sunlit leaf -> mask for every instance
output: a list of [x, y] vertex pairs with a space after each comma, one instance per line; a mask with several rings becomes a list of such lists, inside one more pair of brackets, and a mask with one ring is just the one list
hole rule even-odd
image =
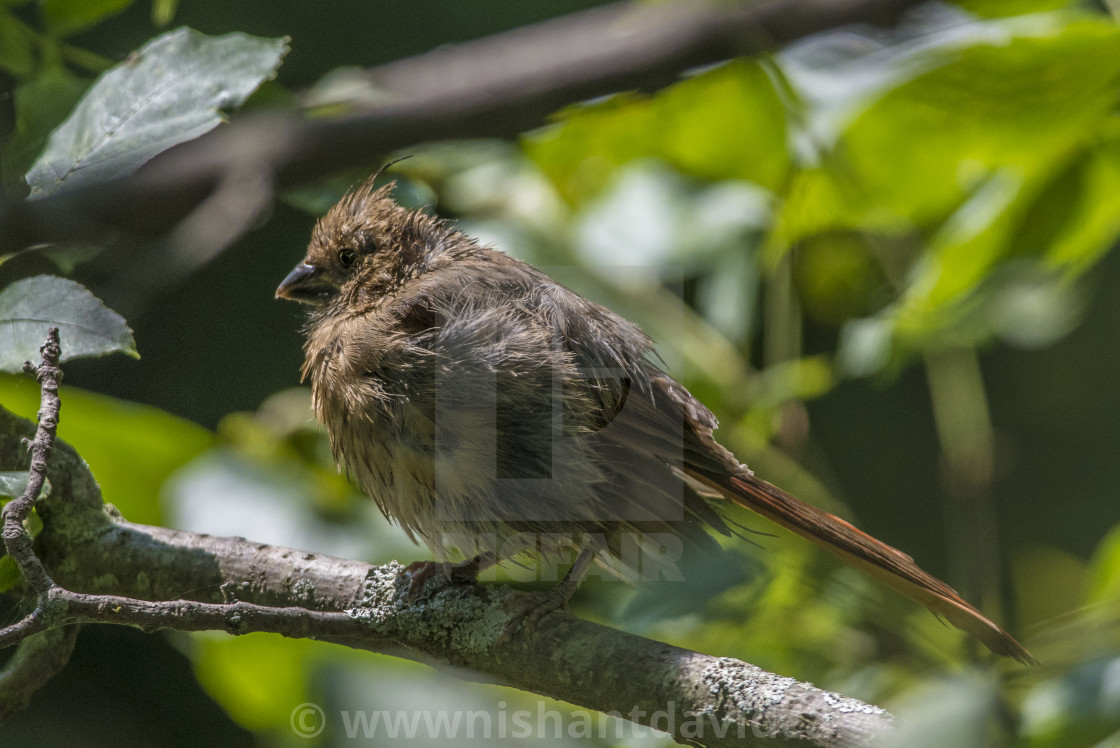
[[123, 318], [108, 308], [83, 286], [71, 280], [43, 275], [19, 280], [0, 291], [0, 371], [20, 372], [25, 361], [38, 362], [40, 348], [50, 327], [59, 327], [63, 361], [81, 357], [99, 356], [119, 352], [139, 358], [132, 332]]
[[178, 0], [153, 0], [151, 14], [152, 24], [157, 28], [162, 28], [170, 24], [173, 19], [178, 6]]
[[237, 722], [248, 729], [260, 731], [290, 729], [293, 707], [309, 701], [308, 684], [316, 654], [321, 654], [329, 645], [304, 639], [288, 639], [273, 635], [255, 634], [236, 638], [215, 633], [193, 637], [193, 662], [199, 682]]
[[672, 86], [650, 98], [630, 94], [567, 110], [560, 123], [526, 137], [525, 150], [541, 166], [568, 200], [580, 201], [593, 196], [609, 183], [615, 169], [635, 159], [653, 157], [665, 160], [686, 173], [713, 179], [744, 179], [775, 189], [789, 167], [784, 108], [769, 76], [756, 61], [738, 61], [706, 71]]
[[26, 176], [33, 197], [45, 196], [57, 191], [129, 174], [149, 159], [174, 145], [192, 139], [216, 127], [221, 121], [219, 110], [240, 105], [263, 81], [273, 76], [288, 48], [286, 39], [264, 39], [237, 33], [212, 38], [183, 27], [151, 41], [126, 61], [103, 74], [83, 98], [69, 118], [51, 136], [46, 150]]
[[955, 0], [955, 4], [981, 16], [996, 17], [1020, 15], [1024, 14], [1057, 10], [1072, 5], [1074, 0]]
[[1120, 31], [1113, 24], [1094, 20], [1065, 24], [1060, 16], [1040, 16], [974, 25], [971, 44], [954, 41], [928, 52], [941, 64], [882, 95], [845, 130], [833, 167], [856, 183], [869, 203], [887, 207], [910, 220], [920, 222], [939, 214], [966, 194], [994, 168], [1014, 169], [1023, 174], [1045, 167], [1068, 150], [1070, 143], [1095, 123], [1102, 123], [1115, 104], [1115, 90], [1120, 81]]
[[986, 278], [993, 267], [1009, 250], [1008, 240], [1024, 206], [1017, 199], [1021, 196], [1022, 182], [1014, 175], [1005, 173], [994, 176], [951, 216], [929, 241], [927, 253], [919, 263], [911, 283], [894, 314], [895, 332], [898, 336], [914, 340], [947, 326], [951, 314], [960, 311], [959, 302], [970, 294]]
[[[64, 385], [59, 389], [62, 405], [58, 434], [60, 438], [71, 444], [88, 464], [101, 487], [104, 500], [114, 504], [128, 520], [149, 524], [162, 524], [163, 518], [158, 499], [164, 482], [173, 472], [214, 444], [215, 436], [202, 427], [158, 409], [89, 392]], [[40, 403], [39, 385], [28, 376], [0, 376], [0, 404], [18, 414], [33, 420]]]
[[1115, 601], [1120, 599], [1120, 524], [1110, 531], [1100, 543], [1094, 556], [1092, 567], [1090, 587], [1088, 598], [1088, 602], [1098, 602]]
[[[1069, 180], [1056, 181], [1053, 189], [1039, 199], [1028, 214], [1033, 218], [1039, 214], [1047, 215], [1045, 199], [1067, 204], [1070, 196], [1075, 200], [1068, 211], [1058, 217], [1060, 221], [1044, 251], [1047, 263], [1072, 275], [1082, 272], [1098, 260], [1113, 244], [1120, 231], [1120, 132], [1114, 133], [1109, 141], [1102, 143], [1074, 165], [1071, 184]], [[1019, 235], [1025, 239], [1038, 224], [1033, 223]], [[1068, 197], [1063, 200], [1059, 192], [1065, 192]]]

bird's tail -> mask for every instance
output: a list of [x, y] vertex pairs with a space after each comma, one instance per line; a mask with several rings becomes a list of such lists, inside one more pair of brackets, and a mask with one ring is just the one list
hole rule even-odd
[[1013, 658], [1025, 664], [1038, 665], [1037, 660], [1013, 637], [965, 601], [954, 589], [917, 566], [911, 557], [861, 531], [850, 524], [751, 475], [747, 472], [721, 475], [685, 468], [690, 476], [715, 489], [735, 503], [751, 510], [828, 550], [902, 594], [922, 604], [931, 611], [956, 627], [973, 635], [995, 653]]

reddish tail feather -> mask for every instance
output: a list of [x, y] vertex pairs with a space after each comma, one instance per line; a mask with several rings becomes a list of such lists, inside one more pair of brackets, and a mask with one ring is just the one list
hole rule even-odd
[[995, 653], [1013, 658], [1025, 664], [1038, 665], [1037, 660], [1013, 637], [973, 607], [948, 585], [921, 569], [909, 556], [861, 531], [850, 524], [771, 485], [746, 473], [723, 475], [715, 475], [686, 470], [694, 478], [714, 488], [735, 503], [747, 508], [825, 548], [900, 593], [922, 604], [933, 613], [960, 629], [973, 635]]

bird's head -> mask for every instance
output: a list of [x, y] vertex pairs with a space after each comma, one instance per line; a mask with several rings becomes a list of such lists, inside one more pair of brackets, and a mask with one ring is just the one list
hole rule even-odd
[[331, 309], [360, 309], [383, 298], [408, 281], [426, 272], [441, 254], [453, 234], [442, 221], [419, 210], [409, 210], [395, 203], [391, 197], [393, 182], [376, 189], [374, 184], [375, 175], [340, 199], [316, 225], [305, 258], [281, 283], [276, 292], [276, 297], [307, 303], [328, 314]]

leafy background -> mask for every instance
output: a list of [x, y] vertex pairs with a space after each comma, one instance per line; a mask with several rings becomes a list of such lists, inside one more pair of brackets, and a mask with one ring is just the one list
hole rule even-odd
[[[1054, 0], [972, 0], [924, 7], [894, 31], [844, 31], [806, 40], [767, 58], [707, 68], [654, 95], [626, 94], [571, 108], [520, 140], [430, 144], [396, 167], [402, 201], [431, 204], [464, 227], [637, 321], [658, 340], [669, 367], [721, 417], [720, 438], [763, 476], [845, 516], [914, 556], [1016, 631], [1045, 665], [1031, 672], [984, 656], [932, 617], [785, 534], [732, 544], [720, 564], [690, 559], [689, 584], [586, 584], [574, 604], [582, 615], [690, 648], [735, 657], [889, 707], [909, 720], [899, 745], [1120, 746], [1120, 474], [1115, 467], [1120, 415], [1114, 375], [1120, 365], [1120, 257], [1112, 251], [1120, 231], [1120, 31], [1103, 6]], [[0, 262], [1, 295], [19, 293], [19, 279], [67, 273], [128, 319], [139, 355], [67, 362], [60, 434], [83, 452], [110, 500], [129, 518], [379, 561], [422, 557], [336, 474], [298, 387], [301, 310], [271, 300], [276, 285], [301, 255], [313, 220], [349, 183], [396, 154], [372, 154], [350, 174], [284, 195], [265, 222], [225, 252], [183, 274], [156, 300], [124, 270], [130, 258], [77, 246], [22, 254]], [[264, 3], [19, 0], [0, 4], [0, 179], [17, 196], [99, 132], [79, 115], [123, 90], [92, 81], [146, 45], [166, 44], [188, 26], [215, 81], [223, 56], [259, 53], [259, 68], [224, 83], [231, 96], [182, 95], [211, 127], [220, 109], [339, 105], [349, 66], [365, 67], [594, 3], [347, 3], [334, 8]], [[147, 636], [126, 629], [87, 627], [69, 668], [0, 731], [5, 745], [284, 745], [301, 741], [289, 727], [293, 707], [311, 700], [328, 709], [534, 709], [538, 699], [495, 687], [472, 685], [408, 662], [264, 636]], [[0, 404], [30, 416], [37, 406], [35, 383], [7, 376], [0, 381]], [[135, 168], [159, 136], [129, 132], [117, 142], [115, 169]], [[18, 338], [0, 294], [0, 347], [14, 360]], [[339, 724], [331, 724], [318, 744], [348, 743]], [[749, 527], [771, 531], [760, 519], [739, 516]]]

